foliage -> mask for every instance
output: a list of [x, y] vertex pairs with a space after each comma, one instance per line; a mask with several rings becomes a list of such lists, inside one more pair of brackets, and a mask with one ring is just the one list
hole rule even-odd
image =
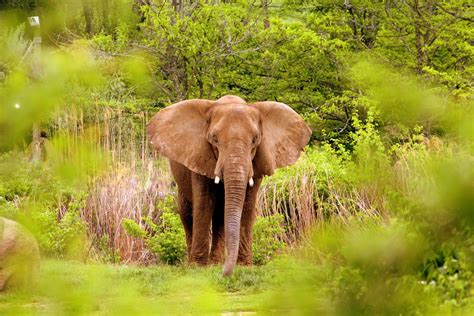
[[253, 263], [257, 265], [262, 265], [266, 264], [275, 257], [275, 255], [282, 251], [286, 247], [282, 237], [284, 230], [283, 223], [284, 225], [283, 214], [274, 214], [274, 215], [263, 217], [258, 217], [253, 227], [253, 241], [252, 245], [253, 257]]
[[[266, 214], [282, 213], [285, 223], [284, 239], [288, 244], [302, 239], [315, 223], [338, 218], [345, 221], [354, 216], [380, 223], [386, 219], [389, 212], [384, 204], [383, 193], [385, 189], [386, 175], [380, 174], [381, 169], [390, 168], [390, 156], [385, 143], [379, 131], [373, 110], [367, 110], [365, 121], [361, 120], [355, 113], [352, 119], [355, 131], [348, 134], [347, 138], [343, 140], [336, 140], [331, 144], [325, 143], [320, 149], [312, 148], [307, 148], [298, 162], [292, 166], [277, 170], [273, 176], [264, 180], [258, 206]], [[349, 143], [351, 150], [345, 147], [344, 143]]]
[[[56, 177], [47, 165], [30, 165], [21, 154], [16, 154], [22, 159], [13, 161], [10, 155], [3, 155], [0, 159], [0, 206], [0, 215], [14, 219], [26, 225], [34, 234], [37, 239], [42, 253], [48, 256], [78, 258], [82, 257], [85, 244], [85, 227], [80, 217], [80, 213], [85, 201], [84, 194], [81, 190], [66, 186]], [[9, 168], [15, 165], [15, 173]]]
[[[430, 256], [423, 265], [423, 269], [421, 273], [423, 280], [423, 284], [428, 286], [428, 291], [437, 292], [443, 299], [447, 303], [455, 306], [460, 305], [468, 301], [472, 287], [472, 271], [467, 263], [468, 258], [464, 257], [464, 255], [455, 249], [447, 250], [452, 247], [448, 247], [444, 246], [435, 253]], [[466, 244], [467, 245], [472, 244], [472, 241]]]
[[184, 262], [186, 255], [186, 248], [184, 230], [182, 226], [181, 221], [175, 209], [175, 201], [173, 196], [169, 195], [158, 203], [157, 208], [160, 213], [158, 223], [154, 223], [150, 216], [143, 219], [144, 223], [143, 227], [130, 219], [124, 219], [122, 223], [128, 234], [136, 238], [144, 239], [146, 245], [153, 253], [157, 254], [161, 261], [168, 264], [175, 265]]
[[[231, 311], [319, 314], [473, 314], [473, 157], [472, 60], [472, 5], [467, 0], [344, 1], [322, 0], [291, 0], [275, 3], [268, 11], [268, 1], [209, 2], [161, 1], [2, 1], [0, 10], [0, 215], [18, 220], [34, 232], [44, 255], [129, 263], [151, 263], [156, 254], [164, 263], [179, 264], [185, 257], [184, 234], [176, 212], [170, 175], [165, 162], [155, 162], [146, 142], [146, 123], [157, 109], [185, 98], [216, 98], [232, 92], [250, 101], [271, 100], [286, 102], [304, 117], [313, 130], [311, 144], [297, 163], [264, 179], [258, 200], [259, 217], [254, 227], [254, 262], [265, 267], [237, 268], [232, 278], [221, 278], [219, 268], [101, 266], [47, 262], [40, 293], [34, 297], [2, 296], [2, 308], [14, 314], [40, 306], [45, 313], [183, 313], [191, 305], [191, 313], [227, 313], [230, 308], [215, 305], [218, 298], [247, 293], [253, 302], [234, 306]], [[41, 14], [43, 41], [41, 55], [29, 52], [33, 30], [23, 23], [36, 7]], [[46, 134], [44, 162], [30, 163], [32, 132], [38, 126]], [[286, 243], [297, 249], [287, 258], [273, 257]]]
[[[310, 241], [301, 250], [300, 257], [304, 258], [302, 265], [306, 271], [297, 276], [290, 289], [285, 290], [285, 295], [275, 294], [272, 309], [287, 308], [314, 312], [342, 314], [355, 312], [365, 314], [396, 313], [435, 313], [446, 314], [464, 311], [469, 313], [472, 291], [472, 225], [465, 226], [470, 215], [459, 210], [473, 203], [464, 199], [449, 207], [450, 211], [439, 205], [446, 203], [439, 200], [433, 204], [432, 200], [440, 189], [452, 185], [440, 179], [433, 179], [431, 175], [440, 173], [428, 169], [437, 165], [442, 160], [450, 160], [449, 153], [433, 153], [422, 149], [404, 148], [403, 152], [416, 161], [401, 160], [393, 166], [384, 167], [375, 165], [377, 174], [387, 174], [377, 186], [382, 184], [384, 189], [376, 195], [386, 195], [385, 207], [391, 210], [391, 218], [389, 222], [381, 224], [359, 215], [348, 218], [334, 217], [329, 221], [315, 226]], [[458, 166], [443, 167], [454, 177], [453, 171], [459, 168], [463, 171], [462, 163]], [[359, 190], [364, 189], [366, 181], [362, 181]], [[461, 185], [456, 190], [467, 192]], [[306, 297], [300, 293], [312, 293]], [[458, 155], [456, 159], [465, 159]], [[458, 179], [451, 183], [460, 183]], [[411, 164], [416, 163], [417, 169]]]
[[80, 216], [80, 211], [84, 205], [85, 197], [79, 197], [75, 201], [76, 197], [72, 197], [70, 201], [63, 207], [68, 208], [63, 210], [64, 214], [58, 214], [56, 209], [44, 210], [39, 209], [32, 213], [31, 221], [35, 223], [35, 228], [39, 245], [44, 255], [59, 258], [65, 258], [63, 257], [83, 259], [86, 245], [85, 226]]
[[9, 73], [14, 69], [15, 65], [19, 64], [24, 56], [27, 50], [28, 45], [28, 41], [24, 37], [24, 33], [25, 29], [24, 25], [19, 26], [15, 28], [11, 28], [6, 25], [1, 25], [0, 30], [0, 51], [2, 51], [1, 55], [0, 68], [0, 84], [4, 81]]

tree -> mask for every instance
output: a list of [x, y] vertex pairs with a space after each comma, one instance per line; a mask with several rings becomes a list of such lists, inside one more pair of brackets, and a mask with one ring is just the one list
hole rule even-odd
[[385, 2], [386, 22], [386, 29], [381, 38], [381, 47], [385, 56], [389, 56], [394, 63], [401, 65], [408, 65], [414, 68], [418, 74], [429, 73], [438, 77], [454, 89], [461, 86], [468, 86], [472, 71], [470, 64], [473, 55], [472, 44], [472, 39], [474, 35], [474, 29], [472, 25], [472, 16], [474, 7], [470, 1], [462, 0], [451, 1], [443, 0], [415, 0], [397, 1], [391, 0]]

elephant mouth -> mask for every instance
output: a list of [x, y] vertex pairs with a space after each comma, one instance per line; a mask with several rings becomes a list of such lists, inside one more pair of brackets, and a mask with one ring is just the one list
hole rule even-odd
[[[255, 186], [254, 185], [254, 182], [253, 177], [250, 177], [248, 181], [248, 185], [251, 187]], [[219, 176], [216, 175], [214, 179], [214, 183], [217, 184], [219, 184], [221, 180]]]
[[217, 161], [214, 173], [214, 183], [217, 184], [224, 182], [224, 174], [227, 168], [224, 168], [225, 165], [238, 165], [240, 170], [237, 171], [245, 173], [244, 169], [247, 169], [247, 178], [246, 183], [251, 187], [253, 187], [255, 182], [254, 183], [253, 175], [254, 175], [252, 159], [251, 155], [243, 155], [245, 156], [235, 154], [225, 155], [219, 155], [219, 151], [216, 149], [215, 151], [217, 155]]

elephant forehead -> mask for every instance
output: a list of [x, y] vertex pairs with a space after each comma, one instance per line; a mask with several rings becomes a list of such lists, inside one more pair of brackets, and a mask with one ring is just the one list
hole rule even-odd
[[227, 95], [218, 99], [216, 102], [221, 105], [222, 104], [237, 103], [242, 104], [246, 104], [245, 100], [237, 96], [231, 95]]
[[211, 124], [214, 128], [226, 130], [243, 129], [247, 130], [251, 129], [252, 130], [258, 127], [259, 117], [258, 111], [247, 105], [235, 104], [227, 105], [216, 107], [214, 112], [212, 116]]
[[234, 103], [230, 104], [224, 104], [216, 106], [213, 110], [213, 119], [230, 119], [237, 120], [242, 119], [258, 120], [259, 111], [252, 107], [251, 107], [246, 104], [241, 104]]

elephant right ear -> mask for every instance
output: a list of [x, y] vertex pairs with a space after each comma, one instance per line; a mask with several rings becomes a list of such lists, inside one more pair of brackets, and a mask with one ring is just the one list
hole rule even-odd
[[147, 133], [148, 139], [153, 148], [166, 157], [179, 163], [185, 166], [192, 171], [210, 178], [214, 178], [214, 173], [216, 165], [216, 160], [211, 146], [206, 138], [208, 111], [214, 106], [215, 102], [213, 101], [198, 99], [193, 99], [180, 102], [165, 108], [158, 112], [150, 121], [147, 127]]

